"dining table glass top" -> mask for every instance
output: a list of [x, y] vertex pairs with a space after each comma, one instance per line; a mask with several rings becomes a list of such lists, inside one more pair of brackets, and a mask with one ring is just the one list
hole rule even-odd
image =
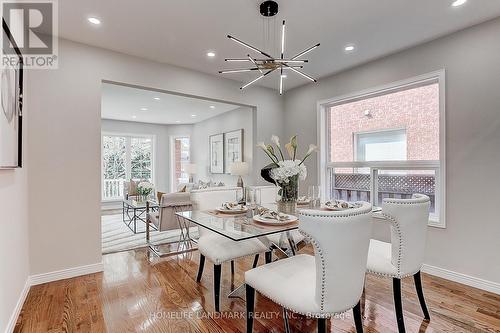
[[216, 233], [229, 238], [235, 241], [240, 241], [253, 238], [257, 238], [277, 233], [298, 229], [298, 220], [290, 223], [279, 225], [271, 225], [258, 222], [254, 220], [251, 210], [243, 214], [237, 215], [222, 213], [215, 210], [204, 211], [195, 210], [175, 213], [178, 215], [192, 222], [197, 225], [205, 228]]

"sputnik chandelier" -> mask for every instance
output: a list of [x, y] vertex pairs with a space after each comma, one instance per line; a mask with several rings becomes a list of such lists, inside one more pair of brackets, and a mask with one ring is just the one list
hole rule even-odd
[[[224, 60], [227, 62], [250, 62], [252, 67], [223, 70], [219, 71], [220, 74], [228, 74], [257, 71], [261, 74], [258, 77], [243, 85], [240, 89], [244, 89], [248, 87], [276, 70], [280, 70], [279, 94], [283, 94], [283, 87], [284, 71], [290, 71], [300, 75], [313, 82], [316, 82], [316, 79], [300, 70], [308, 60], [300, 58], [320, 46], [319, 43], [312, 46], [295, 55], [289, 59], [284, 59], [285, 45], [285, 20], [283, 20], [281, 34], [281, 54], [279, 58], [274, 57], [267, 53], [241, 40], [230, 35], [226, 35], [229, 39], [251, 50], [260, 54], [264, 58], [255, 58], [248, 54], [246, 58], [229, 58]], [[274, 17], [278, 12], [278, 4], [274, 1], [264, 1], [260, 6], [260, 13], [265, 17]]]

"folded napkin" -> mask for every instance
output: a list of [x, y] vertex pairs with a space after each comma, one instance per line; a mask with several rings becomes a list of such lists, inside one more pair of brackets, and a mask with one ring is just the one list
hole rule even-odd
[[237, 211], [246, 209], [246, 206], [239, 204], [236, 202], [227, 202], [222, 204], [222, 208], [228, 210], [237, 210]]
[[297, 199], [297, 203], [300, 204], [305, 204], [310, 202], [310, 199], [306, 196], [299, 196]]
[[334, 201], [329, 201], [325, 203], [325, 206], [329, 207], [327, 208], [338, 209], [344, 209], [355, 208], [355, 205], [352, 203], [347, 202], [342, 200], [332, 200]]
[[285, 214], [272, 210], [262, 207], [261, 206], [258, 210], [259, 214], [262, 218], [269, 219], [274, 219], [280, 221], [285, 221], [289, 219], [289, 215]]

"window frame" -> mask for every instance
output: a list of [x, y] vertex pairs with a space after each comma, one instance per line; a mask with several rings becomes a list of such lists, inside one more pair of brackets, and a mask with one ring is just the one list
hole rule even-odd
[[101, 202], [117, 202], [122, 200], [122, 198], [111, 198], [105, 199], [103, 196], [103, 192], [104, 176], [102, 167], [103, 157], [103, 137], [106, 136], [125, 137], [126, 141], [126, 155], [125, 166], [126, 180], [131, 179], [131, 138], [144, 138], [153, 140], [152, 141], [151, 172], [151, 178], [154, 185], [157, 186], [156, 172], [155, 171], [156, 167], [155, 163], [156, 155], [156, 135], [149, 134], [131, 133], [122, 132], [106, 131], [102, 131], [101, 134]]
[[[380, 169], [387, 170], [435, 170], [436, 176], [436, 206], [439, 210], [439, 218], [429, 218], [429, 226], [441, 228], [446, 228], [446, 151], [445, 147], [446, 129], [445, 115], [446, 107], [445, 68], [436, 71], [364, 90], [319, 101], [317, 103], [317, 138], [320, 149], [317, 162], [318, 180], [321, 185], [321, 193], [323, 198], [327, 198], [328, 174], [330, 168], [370, 168], [371, 180], [371, 199], [373, 204], [375, 198], [373, 194], [376, 189], [376, 174]], [[437, 82], [439, 90], [439, 161], [383, 161], [367, 162], [363, 161], [345, 162], [329, 162], [328, 142], [329, 134], [327, 129], [328, 123], [328, 110], [333, 106], [347, 103], [418, 87]]]
[[191, 135], [187, 134], [188, 135], [171, 135], [170, 138], [170, 189], [173, 193], [177, 191], [177, 187], [174, 186], [175, 182], [175, 149], [175, 143], [176, 139], [183, 138], [188, 138], [189, 140], [189, 163], [193, 162], [192, 161], [191, 156], [192, 158], [191, 142], [192, 144]]

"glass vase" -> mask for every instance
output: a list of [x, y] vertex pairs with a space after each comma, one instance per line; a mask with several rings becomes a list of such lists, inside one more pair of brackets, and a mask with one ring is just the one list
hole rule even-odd
[[298, 184], [299, 177], [300, 176], [296, 175], [289, 178], [287, 182], [277, 183], [280, 188], [278, 193], [279, 195], [279, 199], [277, 202], [277, 207], [279, 212], [292, 215], [296, 214], [296, 204], [298, 197], [298, 191], [299, 193]]

